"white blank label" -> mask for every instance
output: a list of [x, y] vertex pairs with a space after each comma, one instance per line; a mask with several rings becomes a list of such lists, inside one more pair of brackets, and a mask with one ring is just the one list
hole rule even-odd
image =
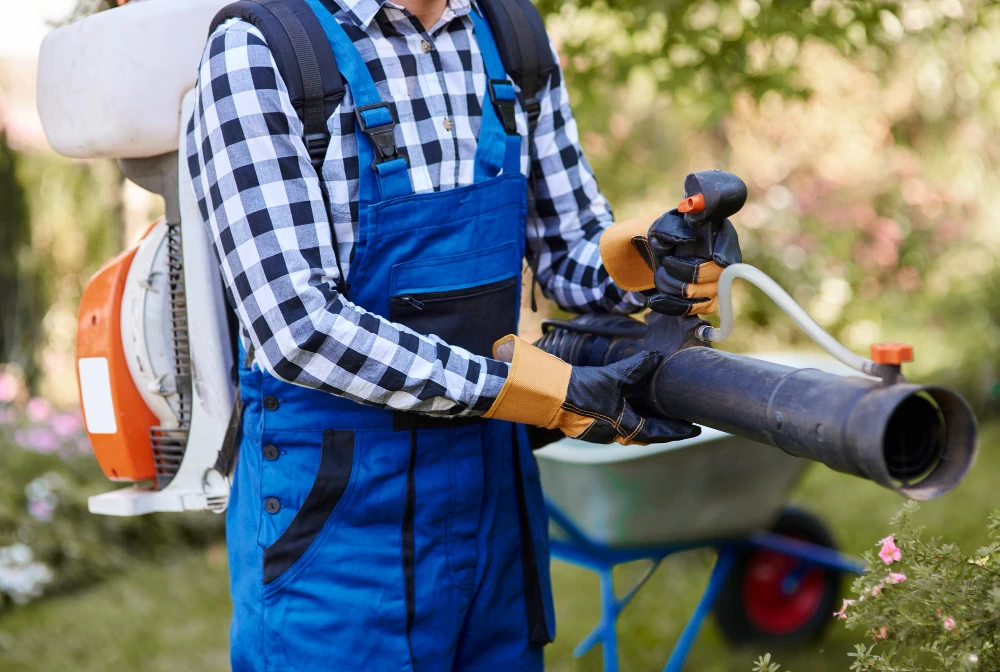
[[78, 361], [82, 401], [87, 430], [93, 434], [115, 434], [117, 430], [114, 402], [112, 395], [109, 368], [107, 358], [100, 357], [82, 358]]

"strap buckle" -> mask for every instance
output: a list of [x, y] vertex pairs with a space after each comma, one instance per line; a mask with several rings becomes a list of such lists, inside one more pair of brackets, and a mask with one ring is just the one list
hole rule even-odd
[[533, 96], [525, 101], [524, 105], [528, 120], [529, 134], [533, 133], [537, 125], [541, 110], [541, 103], [537, 97], [538, 96]]
[[[374, 104], [355, 108], [355, 116], [360, 130], [368, 136], [372, 143], [375, 151], [375, 157], [372, 164], [373, 168], [382, 163], [399, 158], [398, 148], [395, 141], [394, 132], [397, 122], [388, 103], [381, 102]], [[366, 112], [385, 109], [384, 114], [372, 113], [367, 116], [375, 118], [370, 125], [366, 118]]]
[[508, 135], [517, 135], [517, 130], [515, 110], [515, 103], [516, 97], [513, 83], [505, 79], [490, 79], [489, 88], [490, 97], [505, 130]]
[[316, 133], [312, 134], [307, 134], [304, 139], [307, 150], [313, 166], [318, 172], [324, 161], [328, 143], [328, 136], [324, 133]]

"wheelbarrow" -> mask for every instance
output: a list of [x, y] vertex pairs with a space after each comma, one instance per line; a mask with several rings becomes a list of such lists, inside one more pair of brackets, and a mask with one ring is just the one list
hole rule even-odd
[[[699, 437], [673, 443], [647, 446], [598, 446], [566, 438], [536, 452], [550, 517], [552, 557], [597, 573], [600, 580], [600, 621], [573, 651], [578, 658], [600, 643], [605, 672], [618, 671], [616, 622], [619, 615], [669, 555], [699, 548], [715, 549], [717, 555], [707, 586], [665, 665], [665, 672], [680, 672], [707, 615], [714, 610], [722, 635], [734, 645], [756, 642], [800, 642], [814, 638], [833, 617], [843, 573], [861, 573], [864, 563], [837, 551], [832, 535], [819, 517], [786, 504], [788, 493], [811, 463], [765, 445], [706, 428]], [[761, 359], [798, 368], [814, 368], [835, 374], [858, 375], [827, 357], [804, 354], [756, 355]], [[639, 559], [650, 562], [650, 567], [622, 598], [614, 589], [613, 568]]]

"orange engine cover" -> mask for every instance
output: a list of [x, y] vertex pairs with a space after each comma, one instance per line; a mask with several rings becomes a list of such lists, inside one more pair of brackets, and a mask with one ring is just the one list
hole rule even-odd
[[143, 400], [129, 372], [121, 340], [122, 299], [128, 272], [137, 250], [137, 244], [107, 262], [90, 281], [84, 290], [79, 309], [76, 349], [77, 373], [83, 411], [91, 444], [104, 474], [113, 481], [144, 481], [156, 477], [150, 430], [160, 422]]

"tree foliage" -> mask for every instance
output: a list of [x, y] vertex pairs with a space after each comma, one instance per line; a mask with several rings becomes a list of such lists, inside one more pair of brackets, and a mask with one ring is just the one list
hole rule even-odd
[[0, 335], [0, 362], [10, 362], [18, 364], [30, 379], [36, 375], [35, 351], [41, 330], [41, 318], [45, 310], [43, 292], [44, 278], [41, 267], [32, 247], [30, 216], [27, 193], [21, 182], [20, 157], [8, 144], [6, 133], [0, 127], [0, 205], [0, 269]]

